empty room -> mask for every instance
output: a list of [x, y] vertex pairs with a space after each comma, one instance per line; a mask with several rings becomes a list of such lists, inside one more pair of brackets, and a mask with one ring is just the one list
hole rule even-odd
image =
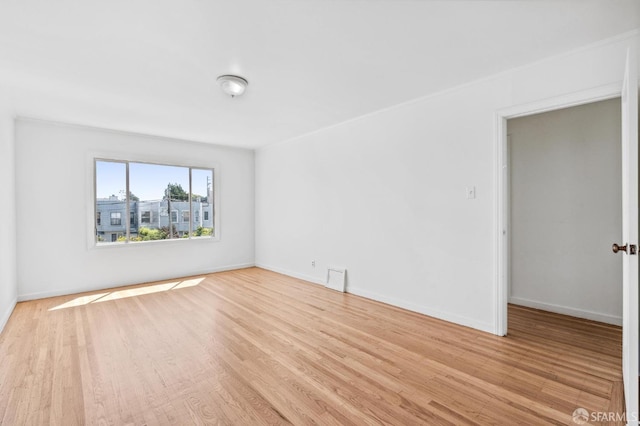
[[640, 56], [640, 4], [637, 0], [443, 1], [415, 0], [204, 0], [123, 2], [11, 0], [0, 3], [0, 179], [4, 203], [0, 209], [0, 425], [257, 425], [261, 424], [388, 425], [639, 424], [638, 99]]

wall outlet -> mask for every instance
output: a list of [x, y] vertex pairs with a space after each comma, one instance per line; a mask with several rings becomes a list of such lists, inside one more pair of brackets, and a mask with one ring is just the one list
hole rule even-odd
[[311, 261], [311, 265], [314, 269], [316, 265], [316, 264], [315, 260], [313, 260]]

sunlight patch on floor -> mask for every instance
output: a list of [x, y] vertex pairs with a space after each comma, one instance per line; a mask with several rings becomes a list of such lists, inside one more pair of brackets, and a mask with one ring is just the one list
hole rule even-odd
[[173, 282], [159, 284], [141, 287], [126, 289], [103, 293], [99, 293], [85, 296], [81, 296], [49, 309], [51, 311], [81, 306], [89, 304], [115, 300], [149, 294], [192, 287], [199, 285], [205, 278], [201, 277], [191, 279]]

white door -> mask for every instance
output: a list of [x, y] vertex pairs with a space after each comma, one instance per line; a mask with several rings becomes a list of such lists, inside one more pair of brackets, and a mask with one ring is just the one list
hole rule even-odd
[[614, 252], [621, 252], [623, 259], [623, 344], [622, 362], [627, 420], [629, 425], [638, 425], [638, 383], [639, 361], [638, 354], [639, 350], [638, 325], [639, 321], [638, 298], [638, 285], [639, 285], [637, 248], [638, 244], [638, 85], [637, 62], [634, 51], [628, 51], [622, 94], [622, 210], [623, 214], [621, 251], [614, 245]]

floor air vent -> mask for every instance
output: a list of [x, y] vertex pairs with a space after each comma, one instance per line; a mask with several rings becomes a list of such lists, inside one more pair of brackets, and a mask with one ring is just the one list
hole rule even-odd
[[329, 266], [327, 272], [327, 278], [325, 286], [336, 291], [345, 292], [346, 276], [346, 270], [345, 268]]

